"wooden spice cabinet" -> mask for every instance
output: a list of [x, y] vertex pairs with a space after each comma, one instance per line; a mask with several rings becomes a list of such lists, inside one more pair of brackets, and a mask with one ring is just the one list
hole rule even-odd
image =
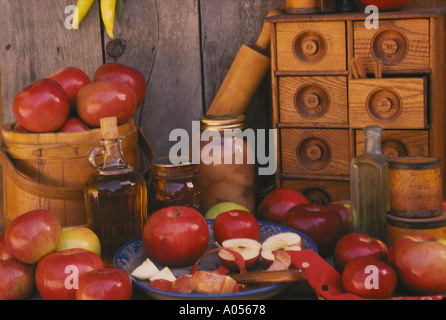
[[[271, 55], [273, 114], [273, 128], [278, 129], [278, 168], [276, 176], [276, 185], [296, 189], [304, 193], [312, 202], [324, 204], [350, 198], [349, 187], [349, 161], [364, 150], [363, 127], [372, 124], [380, 125], [383, 129], [382, 147], [384, 153], [392, 157], [410, 155], [436, 156], [445, 159], [445, 49], [445, 24], [443, 8], [425, 8], [379, 13], [379, 29], [367, 29], [365, 23], [366, 13], [347, 13], [300, 15], [283, 14], [266, 19], [271, 23]], [[366, 74], [366, 78], [355, 75], [352, 68], [354, 60], [359, 60]], [[444, 178], [444, 161], [442, 161], [442, 173]], [[375, 61], [381, 61], [379, 69]]]

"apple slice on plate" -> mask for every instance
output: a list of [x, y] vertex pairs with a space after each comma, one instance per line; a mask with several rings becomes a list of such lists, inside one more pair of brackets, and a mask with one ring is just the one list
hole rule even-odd
[[285, 232], [277, 234], [271, 236], [264, 241], [261, 246], [261, 257], [266, 263], [271, 264], [275, 259], [273, 252], [277, 250], [293, 250], [298, 251], [302, 250], [303, 246], [301, 237], [297, 234], [292, 232]]
[[[241, 254], [245, 261], [245, 266], [247, 269], [253, 266], [257, 261], [260, 255], [261, 247], [261, 243], [253, 239], [245, 238], [235, 238], [233, 239], [229, 239], [222, 242], [222, 247], [228, 249], [235, 251]], [[229, 252], [221, 249], [218, 253], [219, 258], [223, 266], [224, 266], [231, 270], [238, 269], [235, 259], [234, 255]]]
[[159, 272], [159, 270], [156, 266], [151, 260], [147, 258], [142, 264], [135, 269], [134, 270], [131, 274], [133, 277], [139, 280], [147, 280], [149, 279], [157, 273]]
[[172, 282], [176, 280], [176, 278], [175, 276], [170, 269], [166, 266], [158, 272], [153, 275], [153, 276], [148, 279], [151, 281], [164, 279], [163, 280], [173, 281]]

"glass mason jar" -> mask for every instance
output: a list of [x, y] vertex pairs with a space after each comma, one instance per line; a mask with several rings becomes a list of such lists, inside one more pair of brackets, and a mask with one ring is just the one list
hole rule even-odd
[[244, 138], [243, 131], [245, 127], [245, 115], [213, 115], [207, 116], [200, 121], [201, 136], [200, 151], [200, 169], [199, 180], [202, 188], [203, 208], [203, 212], [206, 212], [214, 205], [221, 202], [233, 202], [246, 207], [251, 213], [255, 214], [255, 166], [254, 153], [249, 139]]
[[[103, 133], [104, 139], [101, 140], [101, 146], [97, 146], [90, 149], [87, 155], [87, 159], [94, 172], [87, 180], [84, 189], [84, 194], [89, 228], [95, 232], [101, 242], [101, 255], [107, 265], [113, 265], [113, 257], [117, 250], [124, 244], [142, 234], [145, 221], [147, 217], [147, 196], [146, 183], [143, 175], [124, 159], [121, 150], [121, 137], [118, 137], [117, 129], [110, 135]], [[96, 158], [101, 154], [103, 158], [102, 164], [96, 163]]]
[[170, 206], [186, 206], [194, 209], [202, 213], [202, 209], [201, 188], [198, 180], [199, 166], [192, 163], [191, 159], [186, 159], [177, 165], [172, 163], [168, 157], [154, 159], [151, 163], [151, 173], [152, 181], [149, 188], [148, 195], [148, 205], [149, 215], [160, 209]]

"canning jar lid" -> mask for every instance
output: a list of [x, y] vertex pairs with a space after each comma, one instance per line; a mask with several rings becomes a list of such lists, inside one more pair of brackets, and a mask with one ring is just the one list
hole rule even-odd
[[165, 177], [163, 178], [171, 177], [169, 178], [178, 177], [189, 177], [198, 174], [199, 168], [197, 164], [194, 164], [190, 158], [183, 158], [179, 157], [174, 159], [180, 160], [178, 164], [172, 163], [172, 159], [169, 157], [160, 157], [152, 160], [151, 163], [151, 171], [150, 173], [152, 177]]
[[214, 129], [220, 130], [229, 129], [240, 129], [245, 127], [245, 116], [238, 114], [218, 114], [214, 115], [209, 115], [200, 120], [200, 126], [201, 130]]

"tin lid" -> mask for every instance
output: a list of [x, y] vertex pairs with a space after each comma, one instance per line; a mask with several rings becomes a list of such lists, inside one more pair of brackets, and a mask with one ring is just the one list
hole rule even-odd
[[433, 229], [441, 228], [446, 226], [446, 212], [443, 211], [442, 215], [436, 217], [426, 218], [408, 218], [398, 217], [393, 215], [389, 213], [385, 216], [388, 224], [396, 227], [408, 229], [416, 229], [420, 230]]
[[245, 127], [245, 116], [240, 114], [217, 114], [215, 115], [209, 115], [204, 118], [200, 120], [200, 126], [201, 130], [214, 129], [220, 130], [229, 129], [241, 129]]
[[396, 157], [388, 159], [389, 168], [393, 169], [392, 168], [404, 170], [419, 170], [434, 169], [439, 167], [441, 162], [441, 158], [429, 156], [430, 157], [420, 156], [408, 156], [406, 157]]

